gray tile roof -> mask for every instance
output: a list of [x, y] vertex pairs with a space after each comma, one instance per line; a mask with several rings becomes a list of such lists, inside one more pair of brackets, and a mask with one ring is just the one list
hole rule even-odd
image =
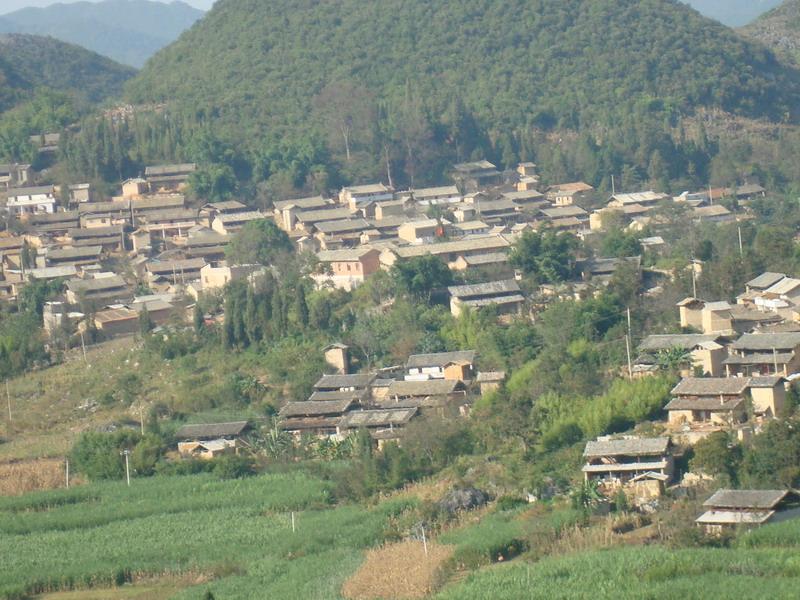
[[120, 225], [118, 226], [114, 226], [91, 228], [77, 228], [68, 230], [68, 236], [74, 240], [83, 239], [98, 238], [114, 236], [121, 236], [125, 229]]
[[68, 280], [67, 285], [68, 289], [75, 293], [111, 290], [127, 287], [127, 285], [124, 279], [119, 276], [115, 275], [108, 277], [104, 277], [93, 279], [80, 279]]
[[156, 274], [170, 274], [174, 273], [179, 274], [183, 271], [188, 271], [199, 270], [207, 264], [203, 258], [195, 258], [184, 260], [149, 262], [145, 265], [148, 272]]
[[375, 374], [360, 374], [338, 375], [330, 375], [326, 374], [321, 377], [314, 386], [315, 389], [334, 389], [334, 390], [351, 388], [360, 389], [364, 389], [368, 387], [375, 378]]
[[465, 361], [474, 363], [476, 351], [472, 350], [460, 351], [438, 353], [411, 355], [408, 359], [407, 364], [407, 368], [444, 367], [447, 364], [452, 362]]
[[746, 287], [761, 290], [765, 290], [777, 283], [786, 277], [786, 275], [781, 273], [766, 272], [745, 283]]
[[317, 230], [325, 234], [331, 234], [362, 231], [371, 228], [370, 224], [364, 219], [360, 218], [355, 219], [345, 219], [333, 221], [324, 221], [315, 223], [314, 226]]
[[792, 350], [800, 345], [800, 332], [789, 332], [787, 333], [749, 333], [742, 336], [731, 345], [731, 349], [738, 350], [764, 351], [781, 350]]
[[390, 385], [387, 391], [387, 397], [398, 397], [402, 398], [413, 397], [440, 396], [445, 396], [453, 393], [464, 387], [459, 381], [439, 379], [431, 379], [433, 380], [413, 381], [393, 381]]
[[302, 211], [306, 211], [311, 209], [324, 207], [333, 204], [321, 196], [275, 201], [273, 204], [274, 209], [280, 211], [289, 206], [293, 206]]
[[196, 164], [192, 163], [187, 163], [185, 164], [164, 165], [156, 166], [147, 166], [145, 169], [145, 176], [158, 176], [180, 174], [188, 174], [193, 172], [197, 169]]
[[698, 410], [716, 412], [727, 412], [738, 408], [746, 401], [741, 397], [723, 397], [722, 401], [719, 397], [678, 397], [673, 399], [666, 405], [665, 410], [669, 411], [676, 410]]
[[520, 292], [519, 284], [514, 280], [503, 280], [499, 281], [467, 285], [455, 286], [448, 287], [448, 291], [451, 296], [459, 298], [468, 298], [478, 296], [499, 295]]
[[401, 426], [409, 422], [417, 413], [419, 409], [411, 408], [382, 409], [378, 410], [354, 411], [349, 413], [344, 416], [340, 424], [342, 428], [347, 429], [370, 428], [380, 427]]
[[176, 438], [181, 440], [204, 439], [210, 439], [236, 436], [245, 431], [248, 425], [247, 421], [225, 423], [185, 425], [178, 429], [175, 434]]
[[280, 412], [280, 416], [285, 418], [294, 417], [308, 417], [323, 416], [342, 415], [353, 403], [353, 399], [346, 399], [344, 400], [290, 402], [283, 407]]
[[662, 455], [666, 453], [670, 444], [670, 439], [667, 437], [660, 437], [656, 438], [641, 438], [623, 439], [604, 441], [588, 441], [583, 456], [589, 458], [609, 456], [631, 456]]
[[755, 377], [750, 377], [750, 387], [759, 388], [770, 388], [774, 387], [779, 384], [785, 382], [784, 378], [780, 376], [759, 376]]
[[713, 494], [703, 505], [709, 507], [737, 509], [772, 509], [782, 501], [790, 492], [787, 490], [740, 490], [720, 489]]
[[360, 390], [332, 391], [314, 391], [309, 398], [309, 401], [338, 401], [349, 400], [360, 401], [364, 399], [369, 392], [365, 389]]
[[718, 377], [714, 378], [685, 378], [670, 392], [674, 396], [680, 396], [684, 395], [697, 396], [742, 395], [748, 388], [750, 383], [750, 379], [745, 377], [733, 377], [727, 378]]
[[102, 253], [102, 246], [87, 246], [68, 248], [61, 248], [49, 250], [45, 256], [47, 260], [74, 260], [99, 257]]
[[718, 340], [720, 336], [712, 334], [708, 335], [704, 334], [668, 334], [664, 335], [650, 335], [642, 342], [639, 348], [642, 351], [652, 351], [667, 350], [675, 348], [690, 350], [704, 343], [710, 342]]
[[784, 353], [780, 352], [777, 353], [767, 352], [761, 353], [751, 353], [744, 356], [734, 355], [729, 356], [723, 360], [723, 364], [730, 365], [775, 365], [773, 364], [784, 365], [791, 361], [795, 357], [793, 352]]

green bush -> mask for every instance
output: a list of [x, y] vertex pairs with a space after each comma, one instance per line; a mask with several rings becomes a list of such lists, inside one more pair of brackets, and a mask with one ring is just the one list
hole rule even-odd
[[238, 479], [251, 476], [255, 474], [255, 468], [252, 460], [244, 456], [228, 455], [224, 455], [211, 461], [213, 464], [211, 471], [217, 476], [222, 479]]

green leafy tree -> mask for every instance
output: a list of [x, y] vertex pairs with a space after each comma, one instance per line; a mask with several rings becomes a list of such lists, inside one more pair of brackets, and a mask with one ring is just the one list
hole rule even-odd
[[557, 283], [567, 280], [575, 274], [576, 251], [578, 247], [578, 242], [574, 235], [549, 231], [542, 232], [526, 231], [513, 246], [509, 261], [511, 265], [520, 270], [537, 283]]
[[146, 306], [144, 306], [139, 314], [138, 320], [140, 335], [145, 336], [151, 332], [154, 327], [154, 323], [152, 319]]
[[264, 219], [248, 222], [233, 238], [226, 251], [226, 256], [230, 262], [238, 264], [251, 264], [272, 265], [287, 260], [293, 251], [293, 246], [287, 234], [283, 231], [272, 221]]
[[659, 350], [656, 356], [656, 364], [663, 370], [672, 373], [676, 373], [692, 365], [691, 352], [685, 348], [679, 347]]
[[232, 168], [228, 165], [213, 164], [204, 167], [192, 173], [189, 179], [189, 186], [194, 195], [205, 200], [216, 202], [231, 198], [237, 191], [238, 184], [236, 176]]
[[87, 432], [81, 435], [70, 452], [70, 460], [75, 469], [93, 480], [104, 479], [121, 479], [125, 474], [125, 467], [124, 460], [121, 454], [123, 450], [132, 450], [142, 438], [138, 432], [128, 429], [123, 429], [113, 433]]
[[405, 260], [398, 261], [392, 268], [392, 275], [400, 289], [404, 290], [407, 294], [420, 299], [430, 300], [431, 293], [434, 289], [448, 286], [452, 284], [453, 278], [452, 273], [446, 264], [438, 257], [431, 255], [426, 255]]
[[741, 464], [742, 456], [741, 447], [731, 442], [728, 433], [720, 431], [712, 433], [694, 446], [694, 455], [689, 465], [693, 471], [699, 471], [713, 477], [722, 477], [728, 485], [734, 485], [738, 484], [738, 470]]

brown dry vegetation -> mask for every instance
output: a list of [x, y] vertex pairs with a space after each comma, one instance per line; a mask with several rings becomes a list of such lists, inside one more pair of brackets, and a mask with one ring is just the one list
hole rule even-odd
[[[64, 461], [57, 459], [37, 460], [0, 464], [0, 496], [18, 495], [30, 492], [60, 488], [65, 486], [65, 476]], [[74, 477], [70, 483], [75, 484], [80, 483]]]
[[189, 573], [179, 577], [167, 575], [160, 577], [148, 577], [134, 581], [134, 583], [112, 588], [102, 588], [87, 590], [75, 590], [49, 593], [36, 597], [36, 600], [165, 600], [172, 598], [184, 588], [208, 582], [208, 577]]
[[405, 541], [369, 551], [364, 562], [356, 573], [345, 582], [342, 591], [343, 596], [352, 600], [385, 599], [403, 599], [424, 598], [436, 590], [441, 582], [443, 569], [453, 553], [453, 547], [428, 542], [428, 556], [425, 555], [423, 543], [415, 541]]

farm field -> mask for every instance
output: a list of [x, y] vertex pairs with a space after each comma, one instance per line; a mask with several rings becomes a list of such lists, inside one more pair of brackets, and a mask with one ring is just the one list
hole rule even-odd
[[[193, 574], [206, 583], [188, 587], [173, 597], [200, 598], [209, 589], [217, 598], [338, 598], [342, 581], [360, 565], [363, 551], [380, 543], [387, 517], [408, 503], [396, 501], [371, 509], [355, 506], [330, 507], [325, 482], [302, 474], [279, 474], [223, 482], [208, 475], [135, 480], [130, 489], [123, 483], [92, 484], [78, 488], [0, 499], [0, 597], [21, 599], [32, 594], [111, 586], [161, 575]], [[295, 511], [297, 532], [292, 533], [290, 511]]]
[[[421, 551], [411, 541], [393, 545], [396, 522], [419, 501], [407, 494], [371, 505], [333, 505], [327, 481], [305, 472], [297, 471], [223, 481], [210, 474], [136, 479], [129, 488], [122, 482], [94, 484], [0, 499], [0, 599], [74, 600], [78, 598], [158, 600], [200, 600], [210, 591], [216, 598], [299, 598], [328, 599], [372, 597], [394, 597], [369, 565], [400, 551], [408, 581], [400, 580], [409, 597], [423, 597], [428, 590], [439, 600], [551, 598], [706, 598], [710, 596], [753, 598], [792, 597], [800, 582], [800, 522], [783, 523], [738, 536], [731, 548], [673, 550], [659, 546], [620, 546], [581, 552], [559, 549], [552, 545], [561, 534], [569, 534], [581, 517], [575, 510], [541, 507], [486, 511], [467, 518], [432, 541], [436, 563], [413, 570], [412, 552]], [[388, 581], [399, 573], [388, 564], [383, 568]], [[296, 531], [292, 532], [291, 513], [295, 514]]]
[[800, 563], [796, 549], [784, 548], [736, 549], [693, 549], [671, 550], [661, 547], [624, 547], [549, 558], [533, 564], [521, 562], [491, 567], [472, 575], [457, 585], [449, 588], [436, 596], [437, 600], [528, 599], [532, 598], [609, 599], [671, 599], [737, 598], [758, 599], [795, 597], [800, 583]]

